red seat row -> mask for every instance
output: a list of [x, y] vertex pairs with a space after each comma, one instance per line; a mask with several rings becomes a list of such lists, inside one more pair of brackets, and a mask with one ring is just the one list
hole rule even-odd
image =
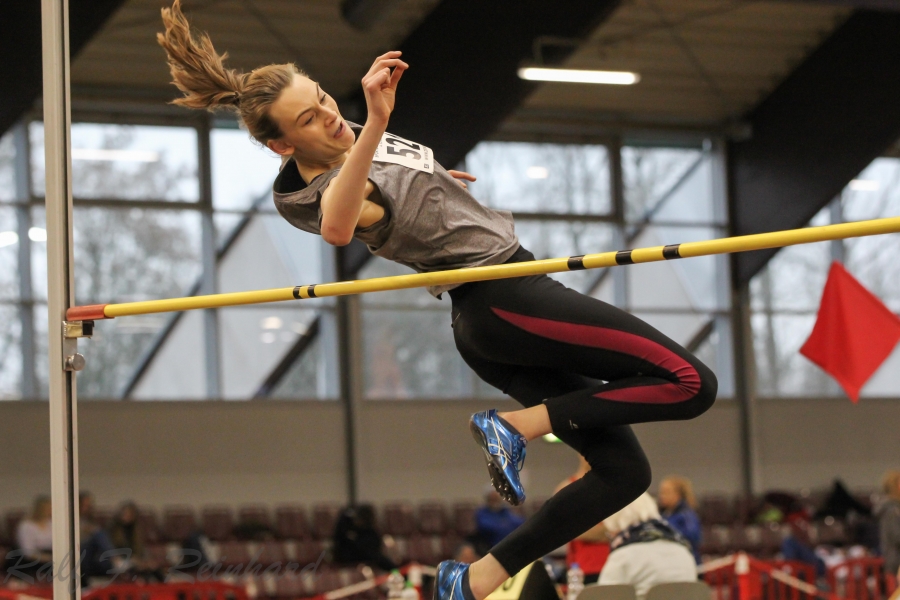
[[[155, 510], [144, 508], [140, 510], [138, 520], [148, 543], [180, 542], [196, 532], [201, 532], [214, 542], [251, 538], [254, 530], [270, 532], [275, 538], [283, 540], [313, 539], [324, 540], [332, 537], [341, 507], [334, 503], [321, 503], [312, 506], [310, 510], [301, 505], [280, 505], [272, 511], [265, 505], [248, 505], [238, 508], [237, 513], [229, 506], [205, 506], [198, 513], [193, 507], [177, 505], [163, 508], [161, 520]], [[418, 534], [440, 536], [451, 533], [461, 536], [471, 533], [475, 527], [475, 513], [479, 505], [472, 502], [457, 502], [449, 506], [441, 502], [429, 501], [416, 506], [407, 502], [386, 503], [381, 510], [380, 528], [382, 533], [394, 536], [409, 537]], [[19, 522], [27, 514], [21, 508], [6, 512], [5, 532], [0, 529], [0, 543], [12, 541]], [[93, 518], [104, 528], [114, 519], [114, 510], [98, 507]], [[530, 500], [525, 506], [516, 509], [527, 515], [538, 510], [543, 502]]]
[[[733, 496], [721, 494], [707, 494], [698, 498], [697, 511], [702, 523], [709, 526], [716, 525], [752, 524], [755, 518], [765, 506], [764, 497], [740, 495]], [[825, 503], [828, 495], [828, 491], [820, 491], [798, 496], [800, 505], [812, 514]], [[855, 499], [865, 506], [872, 507], [871, 495], [866, 493], [859, 493], [854, 495]]]
[[[213, 544], [208, 557], [212, 562], [220, 565], [219, 570], [238, 567], [242, 571], [249, 565], [258, 565], [263, 569], [273, 566], [286, 566], [292, 563], [300, 569], [309, 565], [326, 565], [330, 563], [329, 553], [330, 545], [327, 541], [308, 539], [286, 541], [274, 540], [259, 542], [226, 541]], [[462, 542], [462, 537], [452, 532], [442, 536], [417, 533], [409, 537], [394, 537], [384, 551], [393, 559], [401, 564], [411, 561], [431, 565], [452, 557]], [[180, 552], [175, 543], [165, 544], [152, 544], [147, 547], [148, 558], [159, 564], [173, 566], [179, 562]]]
[[[736, 525], [732, 526], [718, 525], [704, 526], [702, 531], [701, 554], [719, 556], [741, 551], [763, 558], [771, 558], [777, 554], [788, 531], [786, 526], [773, 524], [771, 525]], [[811, 523], [808, 528], [808, 534], [812, 544], [844, 545], [849, 541], [848, 532], [844, 523], [832, 519], [823, 523]]]

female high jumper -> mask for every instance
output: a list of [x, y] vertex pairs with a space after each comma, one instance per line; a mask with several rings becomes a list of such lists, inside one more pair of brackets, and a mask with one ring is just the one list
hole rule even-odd
[[[528, 441], [553, 432], [589, 462], [591, 471], [549, 499], [530, 519], [471, 566], [446, 560], [438, 567], [434, 600], [482, 600], [511, 575], [586, 531], [630, 503], [651, 485], [650, 465], [629, 425], [636, 423], [694, 418], [706, 411], [716, 399], [716, 376], [690, 353], [646, 323], [629, 314], [542, 275], [429, 288], [436, 297], [448, 291], [452, 303], [451, 324], [459, 354], [479, 376], [526, 407], [506, 414], [490, 410], [472, 415], [470, 429], [485, 456], [492, 484], [510, 504], [518, 505], [526, 498], [519, 477]], [[196, 109], [235, 110], [253, 138], [283, 158], [283, 168], [274, 183], [274, 201], [281, 215], [297, 228], [320, 235], [330, 244], [341, 246], [356, 238], [366, 243], [372, 253], [424, 272], [534, 260], [534, 256], [519, 245], [510, 213], [485, 208], [457, 181], [471, 176], [446, 170], [434, 162], [430, 148], [386, 133], [400, 79], [408, 67], [395, 50], [377, 58], [362, 80], [368, 113], [364, 127], [344, 121], [334, 99], [292, 64], [272, 64], [244, 73], [225, 68], [207, 35], [194, 36], [177, 0], [161, 13], [166, 31], [157, 37], [166, 52], [174, 83], [184, 95], [174, 103]]]

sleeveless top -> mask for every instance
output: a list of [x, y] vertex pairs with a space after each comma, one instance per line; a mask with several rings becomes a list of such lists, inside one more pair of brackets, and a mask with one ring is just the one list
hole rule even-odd
[[[369, 227], [357, 227], [353, 237], [365, 243], [373, 254], [407, 266], [418, 272], [429, 272], [478, 266], [501, 264], [514, 254], [519, 245], [511, 213], [484, 207], [442, 167], [433, 160], [421, 160], [412, 167], [392, 162], [380, 162], [379, 156], [392, 160], [383, 153], [397, 155], [397, 149], [411, 157], [430, 156], [430, 150], [414, 143], [403, 140], [393, 147], [385, 143], [396, 137], [385, 133], [368, 176], [380, 193], [384, 217]], [[339, 172], [340, 167], [321, 174], [308, 184], [301, 178], [296, 162], [287, 159], [273, 185], [274, 201], [278, 212], [295, 227], [314, 234], [321, 234], [321, 194]], [[428, 287], [429, 292], [436, 297], [460, 284]], [[358, 136], [362, 126], [347, 122]]]

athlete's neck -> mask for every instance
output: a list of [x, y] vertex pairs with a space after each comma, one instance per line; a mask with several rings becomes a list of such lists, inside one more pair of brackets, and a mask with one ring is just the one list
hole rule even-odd
[[352, 147], [334, 160], [321, 162], [320, 161], [310, 162], [308, 158], [302, 157], [298, 157], [296, 154], [292, 157], [296, 164], [299, 172], [304, 181], [308, 184], [318, 176], [324, 173], [340, 167], [344, 164], [352, 151]]
[[306, 160], [300, 158], [295, 155], [292, 157], [296, 164], [299, 172], [304, 181], [308, 184], [319, 175], [337, 168], [343, 165], [348, 155], [349, 154], [345, 153], [335, 160], [326, 162], [319, 162], [311, 163]]

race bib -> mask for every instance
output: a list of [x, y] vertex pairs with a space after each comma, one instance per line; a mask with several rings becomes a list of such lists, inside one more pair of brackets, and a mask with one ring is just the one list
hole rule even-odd
[[420, 144], [409, 141], [389, 133], [384, 133], [373, 157], [373, 161], [397, 164], [409, 168], [433, 174], [434, 170], [433, 154], [431, 149]]

